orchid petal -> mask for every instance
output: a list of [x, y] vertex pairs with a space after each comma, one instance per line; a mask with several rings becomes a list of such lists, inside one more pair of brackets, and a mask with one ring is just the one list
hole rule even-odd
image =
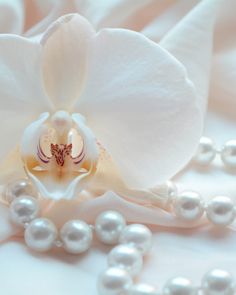
[[23, 30], [24, 22], [24, 12], [23, 5], [22, 1], [17, 0], [13, 1], [5, 0], [0, 0], [0, 33], [10, 33], [21, 34]]
[[1, 106], [0, 113], [1, 123], [0, 127], [1, 139], [0, 160], [4, 161], [6, 154], [12, 150], [19, 142], [24, 129], [41, 111], [50, 109], [50, 103], [44, 92], [41, 79], [40, 62], [41, 47], [39, 45], [21, 37], [10, 35], [0, 35], [0, 73], [1, 77], [0, 82], [0, 100]]
[[173, 215], [173, 213], [164, 210], [158, 207], [155, 208], [147, 207], [128, 201], [111, 191], [108, 191], [99, 197], [93, 198], [91, 196], [86, 200], [79, 202], [76, 200], [70, 202], [62, 201], [56, 203], [49, 211], [45, 213], [46, 217], [52, 220], [60, 227], [68, 220], [73, 219], [81, 219], [93, 225], [98, 215], [107, 210], [116, 210], [122, 214], [128, 223], [141, 223], [153, 225], [166, 226], [177, 228], [194, 228], [206, 223], [206, 219], [203, 218], [194, 222], [187, 223]]
[[89, 126], [96, 135], [98, 139], [111, 155], [126, 182], [135, 187], [145, 187], [154, 185], [165, 181], [176, 173], [188, 162], [197, 146], [202, 129], [202, 114], [198, 106], [193, 86], [188, 79], [184, 68], [175, 58], [156, 44], [140, 34], [131, 31], [119, 29], [106, 29], [99, 32], [91, 45], [88, 61], [88, 79], [84, 90], [75, 108], [79, 112], [85, 116]]
[[167, 190], [167, 186], [164, 184], [157, 186], [153, 189], [141, 189], [143, 190], [132, 189], [126, 185], [122, 178], [121, 174], [109, 153], [101, 145], [100, 147], [99, 160], [98, 160], [96, 172], [94, 176], [89, 184], [86, 189], [87, 192], [95, 196], [100, 196], [104, 194], [108, 191], [115, 191], [117, 195], [121, 196], [125, 200], [137, 204], [144, 206], [151, 207], [166, 209], [168, 208], [168, 204], [167, 204], [169, 200]]
[[63, 109], [68, 110], [74, 100], [78, 98], [84, 81], [86, 68], [86, 54], [89, 42], [94, 32], [92, 26], [83, 18], [75, 14], [71, 14], [62, 17], [55, 22], [43, 36], [41, 42], [43, 45], [43, 77], [46, 90], [56, 109]]
[[220, 1], [205, 0], [207, 1], [202, 1], [192, 10], [161, 40], [160, 44], [178, 59], [186, 68], [190, 79], [195, 85], [199, 100], [199, 102], [205, 111], [207, 104], [210, 70], [211, 70], [211, 62], [215, 19], [219, 6]]

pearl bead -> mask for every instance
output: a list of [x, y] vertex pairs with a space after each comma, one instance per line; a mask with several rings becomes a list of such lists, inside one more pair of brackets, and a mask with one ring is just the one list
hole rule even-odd
[[38, 217], [39, 213], [39, 208], [37, 200], [31, 197], [27, 196], [23, 196], [15, 199], [11, 204], [9, 209], [10, 215], [11, 220], [16, 224], [19, 225], [23, 225], [30, 222], [37, 217]]
[[168, 281], [163, 290], [163, 295], [193, 295], [197, 294], [197, 288], [196, 288], [192, 285], [191, 281], [185, 278], [181, 277], [177, 277]]
[[119, 240], [121, 244], [128, 244], [136, 248], [141, 251], [142, 255], [148, 252], [151, 248], [152, 244], [152, 234], [150, 230], [145, 226], [140, 224], [133, 224], [125, 227], [125, 228], [121, 234]]
[[42, 252], [47, 251], [51, 249], [57, 237], [57, 230], [54, 224], [49, 220], [45, 218], [39, 218], [34, 220], [28, 225], [28, 226], [25, 231], [25, 241], [28, 247], [34, 250]]
[[236, 168], [236, 140], [231, 140], [227, 142], [226, 143], [223, 148], [221, 152], [221, 158], [225, 165], [230, 168]]
[[234, 221], [235, 215], [234, 205], [231, 199], [227, 197], [221, 196], [217, 197], [216, 197], [209, 202], [206, 210], [208, 219], [215, 225], [226, 226], [230, 224]]
[[66, 251], [73, 254], [77, 254], [82, 253], [88, 250], [91, 245], [93, 234], [92, 236], [92, 231], [89, 225], [86, 223], [82, 221], [78, 220], [71, 220], [64, 224], [60, 231], [60, 237], [63, 243], [63, 246]]
[[96, 234], [98, 239], [104, 243], [110, 245], [117, 244], [121, 233], [125, 226], [126, 226], [126, 222], [124, 218], [120, 213], [113, 211], [106, 211], [99, 215], [95, 223], [95, 228]]
[[214, 142], [209, 138], [205, 137], [202, 137], [199, 144], [198, 149], [194, 158], [194, 161], [199, 164], [204, 166], [209, 164], [212, 162], [216, 155], [216, 151]]
[[98, 283], [97, 287], [99, 295], [120, 295], [127, 290], [132, 286], [132, 279], [130, 275], [125, 270], [118, 268], [109, 268], [103, 273], [99, 276]]
[[223, 270], [217, 269], [216, 269], [207, 273], [204, 277], [202, 282], [202, 286], [203, 294], [206, 295], [233, 295], [235, 291], [235, 284], [231, 274]]
[[198, 219], [203, 215], [204, 211], [203, 201], [198, 193], [190, 191], [186, 191], [179, 195], [173, 204], [173, 208], [176, 215], [178, 217], [184, 220], [190, 221], [194, 221]]
[[37, 196], [37, 194], [34, 188], [30, 182], [26, 179], [19, 179], [11, 182], [6, 186], [5, 193], [5, 199], [7, 203], [11, 203], [15, 198], [25, 195], [32, 196], [32, 197]]
[[128, 295], [157, 295], [159, 294], [156, 289], [152, 286], [145, 284], [136, 284], [138, 285], [133, 285], [128, 292]]
[[135, 248], [128, 245], [120, 245], [116, 247], [109, 253], [108, 258], [108, 263], [110, 267], [118, 267], [126, 270], [131, 276], [135, 276], [139, 274], [142, 268], [143, 262], [143, 258], [140, 252]]

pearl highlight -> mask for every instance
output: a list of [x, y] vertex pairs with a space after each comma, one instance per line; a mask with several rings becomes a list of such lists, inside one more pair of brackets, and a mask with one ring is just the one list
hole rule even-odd
[[27, 227], [25, 231], [25, 241], [28, 247], [33, 250], [41, 252], [49, 251], [52, 248], [57, 237], [57, 230], [55, 226], [49, 219], [43, 218], [39, 218], [34, 220], [27, 226]]
[[86, 251], [90, 248], [92, 241], [93, 234], [92, 233], [91, 227], [86, 223], [80, 220], [71, 220], [64, 224], [60, 231], [60, 237], [63, 244], [64, 249], [69, 253], [74, 254], [78, 254], [82, 253]]
[[126, 226], [126, 222], [124, 218], [120, 213], [113, 211], [108, 211], [101, 213], [97, 218], [95, 222], [95, 229], [97, 237], [100, 241], [106, 244], [111, 245], [117, 244], [119, 240], [120, 235], [125, 227]]
[[145, 226], [141, 224], [131, 224], [126, 227], [121, 234], [119, 241], [122, 244], [127, 244], [132, 246], [136, 248], [141, 251], [142, 255], [146, 253], [151, 249], [152, 245], [152, 234], [150, 230]]

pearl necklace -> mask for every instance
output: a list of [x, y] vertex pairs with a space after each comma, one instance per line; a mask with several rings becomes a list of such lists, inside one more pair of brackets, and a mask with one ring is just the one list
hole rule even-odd
[[154, 286], [142, 283], [136, 284], [133, 283], [133, 269], [137, 272], [139, 265], [139, 261], [140, 257], [136, 257], [137, 252], [136, 248], [132, 247], [129, 245], [119, 245], [112, 249], [108, 256], [108, 268], [99, 276], [97, 284], [98, 294], [101, 295], [172, 295], [231, 295], [235, 294], [236, 286], [234, 279], [230, 273], [221, 269], [214, 269], [206, 273], [203, 277], [200, 286], [194, 286], [192, 282], [186, 277], [176, 277], [169, 279], [160, 292]]
[[225, 196], [217, 196], [205, 203], [199, 193], [192, 191], [184, 191], [175, 197], [171, 199], [170, 206], [173, 213], [180, 219], [187, 222], [195, 222], [204, 216], [206, 216], [208, 221], [215, 226], [227, 226], [233, 223], [236, 217], [236, 207], [233, 202], [229, 197]]
[[231, 274], [224, 270], [215, 269], [207, 273], [202, 280], [201, 287], [195, 287], [188, 278], [180, 277], [174, 277], [165, 284], [160, 294], [153, 286], [145, 284], [133, 284], [133, 278], [140, 274], [143, 264], [143, 256], [146, 255], [152, 246], [152, 234], [148, 227], [141, 224], [133, 224], [127, 225], [123, 216], [119, 213], [115, 211], [107, 211], [100, 214], [97, 218], [94, 226], [88, 224], [81, 220], [70, 220], [63, 225], [59, 232], [51, 220], [45, 218], [39, 217], [39, 206], [37, 200], [31, 196], [22, 195], [14, 199], [10, 205], [10, 218], [16, 224], [25, 228], [25, 241], [28, 247], [35, 251], [44, 252], [50, 250], [54, 246], [62, 248], [67, 252], [73, 254], [79, 254], [88, 250], [91, 245], [93, 236], [93, 228], [99, 241], [108, 245], [113, 245], [120, 244], [112, 249], [108, 255], [108, 267], [99, 277], [97, 283], [98, 294], [101, 295], [162, 295], [193, 295], [200, 294], [209, 295], [218, 294], [233, 295], [235, 291], [235, 283]]
[[236, 140], [230, 140], [225, 143], [221, 149], [217, 149], [215, 144], [212, 139], [211, 139], [207, 137], [201, 137], [197, 152], [193, 160], [197, 163], [203, 166], [209, 165], [216, 157], [217, 153], [219, 155], [222, 161], [226, 168], [231, 169], [235, 169], [236, 167]]
[[[217, 196], [205, 203], [199, 193], [192, 191], [185, 191], [179, 194], [178, 195], [177, 186], [171, 182], [167, 182], [167, 191], [169, 195], [168, 205], [176, 216], [184, 221], [190, 222], [194, 222], [200, 219], [205, 214], [209, 222], [210, 222], [214, 225], [221, 226], [227, 226], [233, 223], [236, 217], [236, 207], [230, 198], [226, 196]], [[236, 140], [230, 140], [225, 143], [221, 149], [217, 149], [213, 140], [207, 137], [201, 137], [197, 152], [193, 159], [194, 162], [204, 167], [212, 163], [218, 154], [226, 168], [231, 170], [236, 168]]]
[[[210, 223], [215, 226], [227, 226], [233, 223], [236, 217], [236, 206], [229, 197], [225, 196], [216, 196], [207, 202], [203, 200], [203, 199], [199, 193], [195, 191], [185, 191], [179, 192], [176, 184], [172, 181], [168, 181], [163, 185], [161, 186], [163, 191], [162, 195], [163, 199], [166, 199], [165, 206], [168, 210], [171, 213], [181, 220], [189, 223], [191, 222], [193, 223], [198, 221], [205, 216]], [[159, 188], [157, 187], [156, 191], [158, 192]]]
[[[169, 181], [164, 185], [166, 186], [165, 191], [167, 195], [165, 198], [167, 199], [166, 206], [169, 208], [171, 213], [181, 220], [189, 223], [190, 222], [194, 223], [201, 219], [202, 217], [206, 216], [208, 221], [215, 226], [227, 226], [233, 223], [236, 217], [236, 207], [230, 198], [226, 196], [217, 196], [213, 198], [208, 202], [204, 202], [203, 199], [199, 193], [194, 191], [184, 191], [179, 193], [176, 185], [173, 182]], [[14, 206], [19, 207], [19, 202], [24, 202], [24, 200], [20, 200], [18, 197], [22, 195], [25, 195], [37, 197], [37, 193], [34, 189], [32, 185], [28, 180], [24, 179], [20, 179], [13, 182], [7, 185], [5, 191], [5, 203], [10, 204], [10, 208], [13, 210], [12, 215], [14, 219]], [[35, 208], [35, 211], [33, 217], [38, 216], [39, 210]], [[34, 200], [31, 201], [31, 207], [36, 206], [38, 209], [38, 204], [34, 204]], [[28, 199], [28, 203], [30, 202]]]
[[[150, 250], [152, 243], [152, 233], [146, 226], [139, 224], [126, 225], [126, 221], [120, 213], [113, 211], [107, 211], [98, 216], [94, 225], [89, 225], [81, 220], [71, 220], [65, 223], [59, 231], [50, 219], [40, 217], [40, 208], [36, 198], [37, 194], [28, 180], [19, 180], [7, 186], [6, 191], [6, 202], [10, 204], [10, 219], [16, 224], [25, 228], [25, 241], [28, 247], [36, 251], [44, 252], [56, 247], [62, 248], [67, 252], [73, 254], [79, 254], [88, 250], [92, 242], [94, 230], [99, 241], [111, 245], [120, 244], [112, 249], [108, 255], [108, 268], [99, 276], [97, 286], [99, 295], [146, 295], [150, 294], [157, 295], [194, 295], [198, 294], [211, 295], [218, 294], [233, 295], [235, 291], [235, 283], [231, 274], [224, 270], [216, 269], [209, 272], [204, 276], [200, 287], [195, 287], [188, 278], [178, 277], [169, 280], [164, 286], [160, 293], [152, 286], [144, 284], [134, 284], [132, 279], [142, 271], [143, 257]], [[236, 207], [228, 196], [218, 196], [205, 203], [198, 192], [186, 191], [178, 193], [176, 185], [172, 182], [167, 182], [168, 200], [168, 205], [177, 217], [188, 222], [195, 222], [205, 214], [208, 219], [213, 225], [222, 226], [228, 226], [236, 219]], [[194, 161], [204, 166], [210, 164], [215, 158], [218, 153], [226, 167], [231, 169], [236, 167], [235, 157], [236, 153], [236, 140], [228, 141], [221, 150], [217, 150], [211, 138], [202, 137]]]

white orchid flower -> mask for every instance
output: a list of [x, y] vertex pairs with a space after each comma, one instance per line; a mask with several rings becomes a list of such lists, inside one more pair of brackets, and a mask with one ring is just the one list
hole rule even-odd
[[[43, 35], [40, 43], [17, 36], [0, 36], [0, 70], [2, 74], [0, 79], [1, 115], [2, 120], [1, 129], [2, 135], [5, 140], [1, 148], [1, 158], [4, 159], [9, 151], [17, 144], [23, 134], [20, 152], [27, 173], [44, 197], [55, 199], [70, 199], [78, 196], [78, 192], [86, 187], [96, 175], [99, 166], [99, 173], [103, 170], [109, 175], [110, 171], [102, 166], [104, 154], [109, 154], [120, 176], [127, 186], [140, 189], [147, 188], [167, 180], [179, 171], [192, 157], [202, 131], [203, 113], [194, 86], [188, 78], [184, 67], [163, 48], [136, 32], [119, 29], [104, 29], [97, 33], [87, 21], [78, 15], [73, 14], [62, 17]], [[115, 190], [116, 182], [111, 187]]]
[[[109, 34], [109, 46], [101, 45], [97, 51], [100, 57], [102, 49], [110, 58], [102, 62], [110, 65], [105, 68], [102, 64], [98, 67], [99, 73], [110, 70], [110, 73], [97, 75], [98, 81], [102, 86], [102, 93], [107, 93], [106, 98], [113, 98], [117, 105], [116, 96], [122, 97], [122, 104], [132, 116], [138, 116], [134, 103], [151, 97], [151, 70], [156, 79], [161, 81], [158, 86], [159, 90], [154, 93], [157, 106], [150, 108], [149, 113], [156, 121], [148, 127], [141, 108], [139, 111], [140, 122], [134, 130], [126, 120], [122, 126], [125, 136], [130, 136], [132, 130], [133, 138], [139, 136], [140, 143], [146, 131], [144, 143], [148, 137], [148, 132], [152, 133], [152, 145], [156, 139], [164, 139], [168, 148], [172, 147], [175, 153], [164, 153], [164, 146], [162, 140], [155, 144], [162, 151], [157, 153], [159, 166], [154, 169], [160, 181], [165, 178], [162, 174], [161, 159], [171, 156], [170, 162], [177, 158], [177, 146], [184, 151], [191, 150], [189, 143], [194, 138], [189, 138], [186, 129], [177, 128], [169, 135], [169, 130], [174, 130], [174, 121], [179, 122], [182, 116], [181, 124], [192, 124], [185, 121], [185, 106], [188, 98], [186, 90], [178, 100], [172, 81], [179, 81], [179, 87], [185, 89], [186, 81], [180, 82], [172, 70], [176, 67], [182, 72], [183, 67], [190, 68], [190, 64], [206, 66], [194, 66], [194, 77], [199, 79], [195, 87], [199, 98], [189, 99], [191, 103], [197, 103], [201, 98], [199, 109], [204, 108], [203, 95], [209, 83], [208, 69], [210, 64], [212, 51], [214, 8], [216, 1], [211, 1], [212, 6], [199, 4], [198, 8], [190, 12], [190, 17], [183, 18], [173, 30], [166, 42], [161, 45], [170, 47], [172, 38], [172, 54], [176, 55], [185, 49], [190, 55], [181, 54], [181, 65], [166, 51], [136, 34], [127, 32], [119, 46], [112, 46], [111, 35], [116, 41], [118, 32], [123, 34], [123, 31], [104, 30], [102, 34]], [[201, 277], [210, 263], [214, 266], [224, 264], [230, 271], [234, 262], [235, 234], [227, 235], [227, 249], [233, 249], [224, 255], [219, 255], [222, 251], [222, 243], [216, 244], [216, 235], [209, 235], [209, 227], [189, 228], [193, 226], [176, 218], [170, 213], [159, 208], [149, 208], [126, 201], [116, 194], [108, 192], [103, 196], [78, 204], [76, 200], [68, 202], [58, 201], [46, 216], [60, 226], [69, 219], [78, 218], [92, 223], [100, 212], [116, 208], [123, 213], [128, 222], [138, 222], [164, 226], [168, 231], [154, 231], [154, 249], [160, 249], [164, 251], [152, 251], [152, 261], [144, 271], [144, 276], [150, 278], [150, 283], [155, 284], [153, 275], [158, 269], [166, 274], [160, 280], [159, 285], [166, 283], [166, 277], [171, 277], [174, 268], [178, 274], [180, 264], [186, 259], [190, 262], [185, 271], [189, 271], [193, 277]], [[1, 260], [0, 275], [4, 277], [1, 288], [13, 294], [55, 294], [66, 295], [70, 289], [70, 294], [96, 294], [96, 278], [104, 266], [105, 257], [104, 248], [91, 251], [80, 259], [71, 258], [65, 253], [54, 252], [49, 256], [34, 255], [25, 248], [16, 237], [20, 232], [8, 221], [8, 207], [0, 205], [1, 226], [0, 230], [1, 250]], [[2, 147], [7, 144], [5, 151], [1, 151], [1, 158], [19, 141], [25, 125], [38, 118], [39, 113], [50, 109], [41, 99], [37, 78], [40, 67], [34, 66], [40, 62], [41, 53], [45, 48], [13, 35], [10, 40], [1, 41], [1, 79], [5, 79], [0, 88], [1, 97], [9, 98], [2, 105], [1, 119]], [[184, 189], [194, 183], [198, 191], [210, 192], [209, 197], [220, 191], [234, 196], [233, 176], [228, 180], [229, 176], [224, 173], [197, 174], [191, 170], [182, 185]], [[86, 123], [98, 139], [102, 142], [92, 124], [93, 113], [86, 118]], [[101, 92], [94, 88], [94, 97], [98, 98], [103, 106], [98, 111], [105, 105]], [[38, 273], [46, 273], [48, 278], [43, 285]], [[152, 173], [145, 164], [141, 168], [148, 173]], [[181, 152], [182, 166], [187, 160]], [[16, 159], [12, 157], [12, 168], [16, 167]], [[89, 77], [92, 70], [91, 65], [85, 75]], [[77, 49], [70, 48], [74, 59]], [[200, 258], [207, 256], [207, 266]], [[173, 268], [167, 262], [171, 255]], [[46, 42], [50, 42], [53, 35], [49, 35]], [[109, 122], [115, 108], [109, 108], [112, 112], [109, 118]], [[197, 44], [201, 44], [201, 50], [195, 48]], [[147, 95], [139, 95], [140, 88], [143, 92]], [[199, 249], [200, 256], [196, 256], [196, 249]], [[137, 81], [138, 73], [141, 80], [142, 84]], [[139, 150], [133, 149], [136, 157]], [[117, 63], [118, 59], [123, 61], [122, 65]], [[144, 111], [149, 107], [143, 103]], [[112, 59], [117, 66], [113, 69]], [[96, 44], [100, 42], [96, 34]], [[156, 76], [157, 67], [161, 70]], [[181, 231], [180, 227], [190, 229]], [[118, 75], [111, 75], [116, 70]], [[73, 112], [80, 112], [75, 107]], [[0, 172], [6, 171], [7, 165]], [[193, 269], [192, 265], [201, 266]], [[94, 268], [95, 263], [101, 267]], [[2, 44], [10, 44], [7, 48]], [[167, 125], [169, 121], [169, 128], [163, 128]], [[112, 84], [108, 83], [107, 75]], [[166, 17], [166, 22], [172, 20]], [[14, 84], [17, 80], [21, 84]], [[200, 95], [201, 87], [204, 91]], [[121, 50], [122, 43], [125, 49]], [[168, 70], [164, 67], [169, 64]], [[123, 74], [124, 66], [126, 75]], [[95, 74], [91, 79], [96, 79]], [[50, 110], [52, 116], [54, 110]], [[121, 120], [116, 124], [122, 124]], [[128, 99], [129, 105], [125, 104]], [[112, 120], [108, 126], [112, 125]]]

